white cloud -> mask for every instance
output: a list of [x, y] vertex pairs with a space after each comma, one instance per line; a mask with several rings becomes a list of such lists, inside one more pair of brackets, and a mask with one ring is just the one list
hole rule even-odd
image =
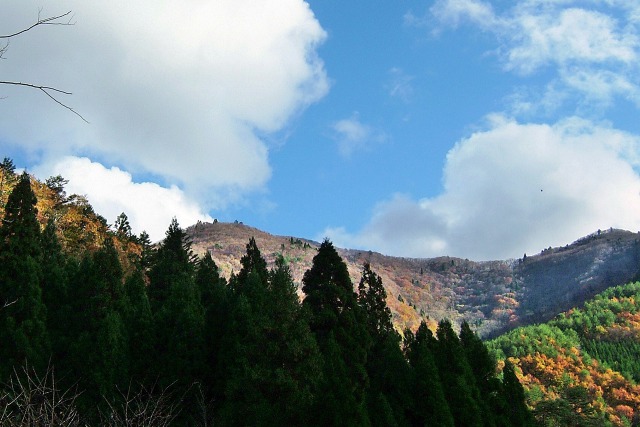
[[[47, 157], [65, 154], [84, 155], [137, 172], [151, 173], [183, 186], [191, 195], [208, 188], [235, 195], [262, 188], [271, 176], [267, 145], [258, 135], [281, 129], [291, 117], [327, 92], [328, 84], [322, 61], [316, 56], [316, 48], [327, 37], [307, 3], [301, 0], [240, 0], [130, 1], [90, 2], [78, 0], [64, 0], [44, 5], [42, 17], [73, 10], [75, 25], [70, 27], [50, 26], [37, 28], [13, 40], [2, 64], [3, 79], [36, 82], [72, 91], [74, 95], [63, 99], [90, 121], [89, 126], [36, 91], [0, 87], [5, 112], [0, 117], [0, 139]], [[5, 0], [0, 15], [0, 30], [15, 30], [30, 24], [36, 18], [41, 1]]]
[[438, 0], [431, 8], [431, 13], [441, 22], [455, 28], [464, 20], [468, 20], [483, 27], [488, 28], [495, 25], [497, 18], [490, 4], [480, 0]]
[[339, 228], [331, 228], [324, 231], [338, 245], [349, 247], [364, 247], [398, 255], [424, 257], [448, 254], [477, 260], [510, 258], [522, 256], [521, 252], [536, 253], [548, 246], [563, 245], [600, 228], [616, 227], [634, 230], [640, 230], [640, 178], [633, 168], [639, 166], [640, 137], [578, 118], [566, 119], [553, 125], [539, 124], [522, 124], [498, 115], [490, 117], [488, 130], [475, 133], [459, 142], [448, 154], [443, 178], [444, 192], [437, 197], [417, 200], [401, 194], [378, 205], [369, 223], [356, 234]]
[[357, 111], [349, 118], [340, 120], [330, 125], [335, 134], [335, 138], [337, 142], [340, 155], [347, 158], [351, 156], [356, 151], [366, 149], [368, 143], [381, 141], [385, 138], [382, 133], [365, 124], [360, 121]]
[[39, 166], [35, 172], [42, 180], [49, 176], [61, 175], [69, 181], [65, 189], [68, 194], [85, 195], [95, 210], [112, 223], [120, 213], [125, 212], [135, 233], [146, 230], [154, 242], [162, 239], [173, 217], [184, 227], [195, 223], [199, 220], [212, 221], [211, 217], [199, 205], [176, 186], [165, 188], [151, 182], [134, 183], [130, 174], [115, 167], [108, 168], [87, 158], [65, 157], [52, 164]]
[[406, 74], [401, 68], [394, 67], [389, 70], [390, 77], [390, 81], [387, 87], [389, 95], [394, 98], [398, 98], [404, 102], [409, 102], [409, 101], [413, 94], [412, 82], [414, 77]]
[[512, 45], [507, 54], [507, 66], [527, 74], [549, 63], [555, 63], [561, 66], [576, 62], [593, 63], [601, 63], [612, 61], [628, 64], [638, 59], [635, 50], [638, 46], [637, 34], [627, 32], [617, 27], [616, 22], [612, 17], [596, 11], [574, 8], [568, 8], [552, 13], [535, 14], [529, 10], [519, 11], [510, 21]]
[[511, 3], [500, 10], [494, 10], [490, 2], [479, 0], [438, 0], [429, 11], [435, 19], [437, 32], [447, 27], [455, 28], [465, 22], [496, 36], [497, 47], [494, 51], [501, 60], [505, 69], [526, 77], [534, 75], [547, 76], [548, 84], [555, 90], [551, 97], [558, 98], [557, 91], [563, 91], [589, 101], [598, 100], [600, 106], [610, 104], [615, 97], [625, 97], [640, 106], [640, 81], [638, 77], [640, 69], [640, 30], [638, 26], [639, 6], [616, 0], [605, 1], [595, 0], [586, 1], [568, 0], [561, 1], [527, 0]]

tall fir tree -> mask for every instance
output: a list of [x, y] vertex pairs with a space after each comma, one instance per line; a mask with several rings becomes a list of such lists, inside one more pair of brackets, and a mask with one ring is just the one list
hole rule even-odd
[[118, 388], [127, 386], [128, 380], [128, 349], [127, 336], [123, 317], [124, 303], [123, 272], [119, 261], [118, 254], [111, 239], [107, 238], [100, 249], [92, 254], [86, 254], [72, 279], [69, 291], [73, 315], [73, 322], [69, 327], [72, 337], [70, 348], [69, 366], [67, 372], [79, 379], [78, 385], [83, 391], [79, 399], [80, 404], [94, 421], [98, 415], [98, 411], [102, 406], [112, 402], [119, 395]]
[[325, 239], [314, 258], [312, 266], [303, 276], [303, 290], [306, 296], [303, 302], [304, 307], [309, 311], [310, 327], [315, 336], [324, 359], [323, 368], [324, 376], [320, 392], [323, 397], [316, 408], [316, 421], [325, 425], [369, 425], [364, 396], [368, 386], [368, 377], [366, 367], [367, 355], [372, 341], [368, 333], [365, 313], [359, 305], [346, 265], [330, 241]]
[[42, 272], [41, 268], [42, 254], [40, 235], [40, 226], [37, 219], [36, 197], [31, 187], [29, 174], [24, 172], [8, 198], [4, 218], [0, 227], [0, 344], [0, 380], [5, 380], [16, 366], [27, 362], [35, 369], [40, 370], [44, 368], [50, 356], [50, 346], [46, 326], [47, 315], [45, 306], [42, 301], [42, 293], [41, 288]]
[[445, 395], [456, 425], [473, 426], [480, 426], [491, 425], [485, 422], [486, 414], [482, 411], [480, 394], [470, 366], [459, 339], [448, 320], [442, 320], [439, 324], [436, 332], [437, 338], [437, 345], [435, 353], [435, 358], [441, 378]]
[[372, 345], [367, 358], [366, 368], [370, 381], [370, 386], [367, 391], [367, 406], [372, 426], [378, 426], [408, 425], [405, 403], [410, 400], [412, 393], [410, 386], [411, 372], [400, 348], [400, 336], [393, 327], [391, 312], [386, 303], [387, 294], [380, 277], [372, 270], [369, 263], [364, 263], [362, 274], [358, 287], [358, 301], [366, 316], [366, 322], [369, 334], [372, 339]]
[[526, 404], [525, 394], [524, 389], [517, 377], [513, 365], [507, 360], [503, 369], [503, 392], [504, 400], [508, 402], [507, 409], [507, 418], [511, 426], [534, 426], [533, 417]]
[[67, 258], [63, 252], [56, 233], [55, 221], [50, 217], [42, 235], [42, 258], [41, 265], [43, 273], [42, 286], [42, 299], [47, 309], [47, 327], [51, 342], [54, 365], [62, 364], [67, 358], [67, 353], [69, 345], [69, 337], [67, 329], [72, 315], [69, 303], [69, 280], [67, 269]]
[[205, 321], [204, 332], [204, 347], [205, 371], [203, 381], [205, 387], [204, 394], [219, 407], [224, 395], [224, 372], [225, 368], [220, 361], [220, 352], [223, 338], [229, 326], [230, 307], [231, 303], [230, 289], [226, 284], [226, 280], [220, 276], [217, 266], [208, 251], [198, 262], [196, 273], [196, 285], [199, 290], [201, 302], [204, 310]]
[[143, 383], [153, 375], [150, 370], [149, 361], [149, 356], [152, 352], [153, 348], [153, 319], [146, 289], [145, 277], [141, 270], [137, 269], [125, 280], [125, 300], [123, 312], [123, 319], [127, 336], [129, 368], [129, 376], [132, 381], [138, 383]]
[[454, 427], [454, 420], [445, 395], [444, 388], [435, 359], [434, 353], [438, 344], [431, 331], [423, 320], [415, 334], [411, 330], [407, 329], [404, 334], [404, 352], [412, 368], [412, 394], [405, 404], [408, 408], [411, 425], [417, 426]]
[[155, 335], [154, 340], [154, 369], [160, 376], [160, 386], [174, 384], [183, 392], [202, 379], [204, 364], [204, 337], [205, 315], [200, 299], [200, 294], [195, 281], [195, 264], [190, 241], [174, 217], [166, 233], [166, 237], [155, 254], [149, 273], [149, 296], [154, 322]]
[[481, 400], [478, 402], [481, 410], [485, 415], [485, 421], [489, 426], [493, 423], [502, 424], [508, 423], [505, 413], [507, 404], [504, 397], [501, 381], [497, 377], [497, 363], [494, 357], [489, 351], [487, 347], [477, 335], [470, 327], [467, 321], [462, 321], [459, 339], [462, 347], [480, 393]]
[[223, 361], [228, 370], [225, 391], [225, 403], [220, 421], [224, 425], [307, 425], [310, 421], [308, 417], [320, 373], [320, 361], [318, 349], [302, 311], [290, 271], [282, 259], [277, 260], [275, 269], [268, 273], [264, 261], [253, 239], [247, 247], [247, 254], [243, 259], [252, 261], [243, 264], [243, 268], [233, 280], [244, 278], [245, 282], [234, 286], [234, 302], [229, 329], [223, 347]]

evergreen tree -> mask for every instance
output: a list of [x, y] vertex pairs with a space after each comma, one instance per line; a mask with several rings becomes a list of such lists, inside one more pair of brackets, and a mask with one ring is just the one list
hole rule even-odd
[[406, 402], [409, 409], [411, 424], [415, 426], [448, 426], [453, 427], [454, 421], [445, 394], [444, 389], [435, 359], [434, 352], [438, 345], [432, 333], [423, 321], [414, 335], [408, 328], [404, 333], [404, 351], [412, 369], [412, 398]]
[[233, 307], [229, 329], [223, 347], [223, 363], [227, 369], [224, 406], [221, 418], [222, 425], [304, 425], [310, 422], [308, 416], [320, 372], [319, 352], [302, 311], [290, 271], [281, 258], [273, 271], [267, 272], [264, 260], [252, 239], [247, 248], [246, 262], [234, 282], [244, 277], [245, 283], [236, 283]]
[[368, 354], [366, 367], [370, 382], [370, 386], [367, 392], [367, 407], [372, 425], [377, 426], [403, 425], [407, 424], [405, 403], [411, 398], [410, 381], [410, 371], [399, 345], [401, 340], [400, 336], [395, 330], [392, 323], [391, 312], [386, 303], [387, 294], [380, 277], [371, 270], [370, 264], [366, 263], [363, 267], [362, 275], [358, 288], [358, 301], [366, 316], [366, 322], [369, 334], [372, 339], [372, 346]]
[[137, 240], [141, 247], [141, 251], [138, 263], [139, 268], [144, 272], [151, 266], [152, 260], [155, 254], [150, 237], [146, 231], [142, 231], [137, 239]]
[[41, 283], [42, 277], [41, 265], [42, 253], [40, 235], [40, 226], [37, 220], [36, 197], [31, 188], [29, 175], [25, 171], [8, 198], [3, 221], [0, 227], [0, 344], [0, 380], [7, 379], [14, 367], [26, 361], [37, 370], [44, 369], [50, 354], [48, 334], [46, 328], [46, 309], [42, 301]]
[[63, 252], [56, 233], [56, 228], [53, 219], [49, 219], [42, 235], [42, 258], [41, 265], [43, 274], [42, 285], [42, 299], [47, 309], [47, 327], [51, 342], [54, 365], [61, 363], [67, 358], [66, 354], [69, 345], [67, 329], [72, 315], [69, 307], [68, 294], [69, 280], [66, 267], [67, 259]]
[[128, 348], [126, 331], [122, 315], [124, 307], [123, 274], [117, 253], [112, 240], [107, 238], [100, 249], [93, 254], [86, 254], [71, 282], [70, 291], [71, 306], [73, 314], [73, 323], [68, 326], [73, 338], [70, 347], [68, 374], [79, 379], [78, 384], [83, 392], [79, 399], [80, 404], [89, 415], [95, 419], [100, 406], [114, 400], [118, 394], [118, 387], [125, 387], [128, 382]]
[[154, 345], [154, 371], [160, 375], [160, 386], [166, 386], [175, 383], [178, 388], [186, 390], [195, 382], [201, 380], [204, 366], [204, 311], [200, 299], [200, 294], [195, 282], [193, 255], [190, 242], [174, 218], [166, 233], [166, 237], [155, 254], [153, 264], [149, 271], [149, 295], [154, 321], [155, 334]]
[[117, 236], [121, 238], [126, 240], [130, 240], [133, 236], [131, 226], [127, 216], [123, 211], [116, 219], [114, 226], [115, 231]]
[[205, 322], [204, 331], [205, 377], [203, 378], [205, 387], [205, 395], [219, 406], [224, 396], [224, 374], [225, 368], [220, 361], [220, 354], [223, 338], [229, 327], [229, 322], [231, 298], [225, 279], [220, 277], [217, 265], [208, 251], [203, 258], [199, 260], [196, 273], [196, 285], [199, 290], [201, 302], [204, 310]]
[[15, 165], [13, 161], [8, 157], [4, 157], [3, 161], [0, 164], [0, 207], [4, 207], [4, 202], [5, 196], [10, 188], [11, 185], [16, 181], [15, 172]]
[[151, 312], [150, 305], [146, 291], [146, 286], [143, 273], [139, 270], [135, 270], [127, 279], [125, 283], [125, 301], [123, 313], [123, 319], [127, 335], [129, 368], [129, 376], [132, 381], [137, 382], [143, 382], [152, 375], [149, 368], [149, 357], [153, 350], [153, 320]]
[[369, 421], [365, 410], [365, 394], [368, 384], [368, 378], [366, 369], [367, 355], [371, 339], [368, 334], [365, 314], [359, 305], [346, 265], [340, 257], [330, 241], [324, 240], [313, 260], [313, 265], [303, 276], [303, 290], [306, 296], [302, 304], [308, 309], [310, 316], [310, 327], [315, 336], [324, 359], [323, 378], [320, 395], [324, 396], [318, 403], [316, 421], [329, 425], [368, 425]]
[[268, 276], [267, 265], [258, 248], [254, 237], [251, 237], [249, 242], [246, 246], [246, 253], [240, 260], [242, 267], [237, 276], [237, 280], [235, 282], [234, 288], [238, 286], [241, 287], [245, 284], [250, 273], [255, 272], [259, 275], [260, 280], [265, 287], [268, 281], [267, 274]]
[[506, 409], [506, 402], [503, 397], [502, 384], [496, 375], [497, 362], [486, 346], [476, 334], [471, 329], [467, 321], [463, 321], [459, 338], [468, 363], [474, 376], [475, 383], [479, 390], [481, 399], [478, 403], [482, 412], [485, 414], [486, 421], [490, 424], [494, 421], [490, 419], [502, 417]]
[[507, 417], [511, 426], [528, 426], [533, 425], [533, 418], [525, 402], [525, 394], [524, 389], [517, 377], [513, 365], [507, 360], [503, 369], [503, 390], [504, 400], [508, 402], [507, 406]]
[[483, 413], [480, 403], [481, 399], [472, 371], [459, 339], [448, 320], [444, 320], [439, 323], [436, 333], [437, 339], [435, 359], [442, 382], [445, 395], [456, 425], [473, 426], [491, 425], [484, 420], [487, 414]]

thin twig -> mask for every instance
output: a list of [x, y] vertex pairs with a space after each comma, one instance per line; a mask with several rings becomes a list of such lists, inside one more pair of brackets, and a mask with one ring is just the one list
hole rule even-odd
[[11, 34], [5, 35], [0, 35], [0, 39], [8, 39], [24, 33], [29, 31], [34, 28], [40, 25], [60, 25], [67, 26], [74, 25], [71, 21], [72, 15], [67, 22], [54, 22], [59, 19], [67, 16], [71, 14], [71, 10], [63, 14], [42, 19], [40, 19], [40, 10], [38, 14], [38, 19], [35, 23], [28, 27]]
[[52, 95], [49, 91], [60, 93], [66, 95], [72, 95], [72, 93], [65, 91], [52, 87], [34, 84], [22, 82], [4, 81], [0, 81], [0, 84], [20, 86], [28, 87], [33, 88], [40, 90], [46, 94], [50, 98], [57, 103], [63, 107], [67, 109], [82, 119], [84, 122], [89, 123], [83, 116], [71, 107], [67, 105], [60, 101]]

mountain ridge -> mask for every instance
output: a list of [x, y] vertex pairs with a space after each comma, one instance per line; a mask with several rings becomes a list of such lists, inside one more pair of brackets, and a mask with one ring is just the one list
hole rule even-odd
[[[431, 258], [411, 258], [388, 256], [374, 251], [336, 248], [347, 265], [355, 288], [360, 280], [362, 266], [366, 261], [381, 276], [388, 295], [387, 302], [392, 312], [394, 324], [400, 331], [406, 328], [415, 329], [422, 320], [435, 327], [438, 321], [446, 318], [458, 324], [465, 320], [471, 324], [481, 336], [490, 337], [519, 326], [547, 320], [568, 309], [580, 306], [585, 301], [608, 287], [625, 283], [637, 278], [640, 270], [640, 234], [624, 230], [611, 229], [603, 231], [599, 230], [562, 247], [548, 248], [539, 253], [518, 259], [478, 261], [446, 256]], [[288, 262], [300, 293], [302, 276], [311, 265], [311, 261], [321, 243], [292, 236], [277, 236], [239, 222], [229, 223], [215, 221], [211, 223], [201, 222], [186, 228], [196, 254], [202, 255], [208, 250], [226, 278], [240, 269], [240, 258], [244, 254], [248, 240], [253, 236], [270, 267], [280, 255]]]

